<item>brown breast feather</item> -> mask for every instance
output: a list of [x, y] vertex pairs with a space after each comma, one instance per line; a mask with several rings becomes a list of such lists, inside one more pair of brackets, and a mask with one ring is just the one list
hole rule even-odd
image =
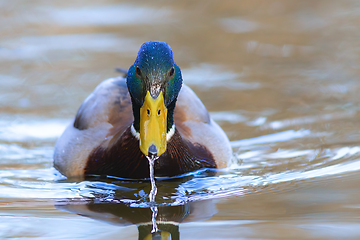
[[[107, 149], [100, 146], [93, 151], [90, 155], [85, 170], [85, 175], [105, 175], [136, 179], [140, 179], [149, 178], [149, 166], [148, 161], [139, 148], [139, 141], [133, 136], [129, 127], [111, 148]], [[194, 145], [182, 139], [178, 131], [176, 130], [173, 136], [168, 142], [166, 151], [155, 163], [155, 177], [166, 176], [170, 177], [178, 175], [204, 168], [216, 168], [216, 164], [210, 152], [205, 147], [198, 145]]]

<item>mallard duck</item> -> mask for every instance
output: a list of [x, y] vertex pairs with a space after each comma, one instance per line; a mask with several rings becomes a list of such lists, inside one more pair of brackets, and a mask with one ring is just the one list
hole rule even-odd
[[67, 177], [83, 177], [89, 175], [103, 175], [134, 179], [142, 179], [149, 178], [149, 163], [147, 157], [159, 156], [155, 162], [154, 169], [156, 177], [170, 177], [205, 168], [225, 168], [231, 158], [232, 152], [228, 138], [221, 128], [212, 120], [203, 104], [193, 91], [187, 86], [183, 82], [180, 68], [175, 64], [172, 51], [168, 43], [157, 41], [152, 41], [142, 44], [134, 64], [130, 67], [125, 78], [119, 77], [106, 80], [99, 84], [81, 105], [74, 120], [66, 129], [56, 143], [54, 154], [54, 167]]

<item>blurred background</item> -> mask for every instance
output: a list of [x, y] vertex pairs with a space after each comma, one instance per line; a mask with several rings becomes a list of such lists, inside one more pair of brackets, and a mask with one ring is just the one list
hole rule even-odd
[[197, 196], [201, 201], [204, 192], [210, 195], [235, 190], [236, 194], [215, 198], [213, 213], [197, 222], [190, 221], [180, 225], [181, 239], [360, 239], [360, 193], [359, 189], [360, 153], [359, 77], [360, 73], [360, 2], [353, 0], [338, 1], [334, 0], [302, 1], [289, 0], [167, 1], [117, 1], [113, 0], [91, 1], [0, 0], [0, 217], [0, 238], [55, 239], [137, 239], [138, 233], [136, 226], [115, 226], [54, 208], [54, 200], [92, 197], [94, 189], [103, 189], [88, 182], [70, 183], [57, 181], [62, 178], [52, 167], [53, 147], [57, 138], [71, 121], [81, 103], [102, 80], [120, 75], [114, 71], [116, 67], [128, 68], [134, 61], [140, 45], [149, 40], [167, 41], [173, 49], [175, 60], [182, 70], [184, 80], [197, 94], [232, 142], [234, 158], [230, 168], [214, 178], [196, 178], [180, 185], [192, 196]]

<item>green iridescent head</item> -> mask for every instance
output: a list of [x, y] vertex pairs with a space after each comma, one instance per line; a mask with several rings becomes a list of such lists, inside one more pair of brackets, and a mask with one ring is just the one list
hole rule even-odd
[[153, 98], [157, 98], [161, 91], [163, 92], [166, 108], [177, 97], [182, 85], [181, 69], [175, 64], [172, 51], [170, 47], [167, 43], [158, 41], [149, 41], [142, 45], [138, 53], [135, 63], [129, 68], [127, 76], [127, 86], [132, 97], [141, 107], [148, 90]]
[[166, 135], [171, 129], [173, 125], [173, 114], [176, 101], [182, 85], [182, 78], [180, 68], [175, 64], [172, 51], [170, 47], [167, 43], [158, 41], [151, 41], [143, 44], [140, 49], [134, 64], [129, 68], [127, 76], [127, 84], [133, 104], [134, 124], [134, 128], [140, 135], [140, 150], [146, 155], [155, 155], [159, 156], [166, 151]]

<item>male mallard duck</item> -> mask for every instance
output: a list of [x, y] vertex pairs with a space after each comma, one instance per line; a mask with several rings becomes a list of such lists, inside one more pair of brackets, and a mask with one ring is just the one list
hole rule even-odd
[[80, 107], [73, 123], [69, 125], [57, 142], [54, 153], [54, 166], [63, 174], [68, 177], [76, 177], [90, 175], [107, 175], [135, 179], [149, 178], [149, 164], [146, 156], [159, 156], [154, 165], [155, 176], [174, 176], [204, 168], [219, 168], [226, 167], [232, 153], [229, 141], [222, 129], [211, 119], [208, 112], [202, 103], [192, 90], [182, 82], [181, 70], [174, 62], [172, 50], [166, 42], [151, 41], [143, 44], [138, 53], [135, 63], [129, 68], [126, 79], [121, 77], [103, 81], [83, 103]]

